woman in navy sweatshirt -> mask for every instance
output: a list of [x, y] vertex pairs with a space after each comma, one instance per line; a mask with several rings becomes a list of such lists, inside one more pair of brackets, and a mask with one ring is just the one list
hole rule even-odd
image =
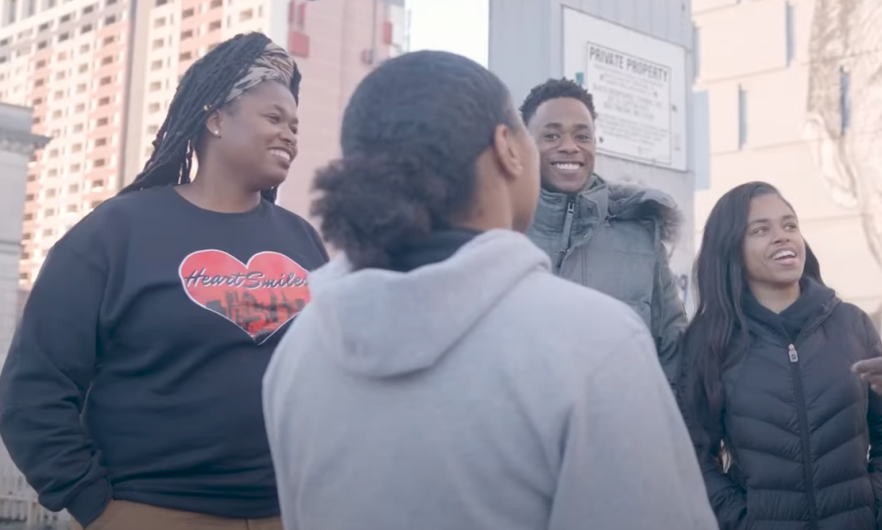
[[[275, 480], [262, 417], [260, 384], [271, 354], [286, 327], [310, 299], [306, 273], [328, 261], [327, 254], [317, 233], [306, 221], [274, 204], [275, 195], [297, 153], [299, 71], [290, 55], [262, 34], [252, 33], [227, 40], [192, 65], [182, 78], [143, 172], [115, 198], [105, 202], [62, 237], [50, 252], [35, 283], [0, 378], [0, 433], [12, 458], [47, 509], [68, 510], [81, 526], [105, 530], [281, 529]], [[199, 162], [194, 179], [190, 178], [194, 152]]]

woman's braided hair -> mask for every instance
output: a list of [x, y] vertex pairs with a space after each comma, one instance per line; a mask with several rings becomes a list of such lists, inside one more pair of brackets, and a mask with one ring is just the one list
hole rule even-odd
[[[205, 130], [204, 126], [207, 115], [221, 107], [231, 90], [264, 51], [271, 39], [260, 33], [249, 33], [238, 35], [220, 44], [192, 65], [182, 77], [168, 110], [167, 115], [153, 142], [154, 151], [141, 172], [130, 185], [121, 190], [120, 194], [153, 187], [189, 183], [195, 147]], [[299, 104], [299, 88], [301, 76], [296, 70], [289, 87]], [[277, 188], [262, 191], [262, 196], [272, 202], [276, 200]]]

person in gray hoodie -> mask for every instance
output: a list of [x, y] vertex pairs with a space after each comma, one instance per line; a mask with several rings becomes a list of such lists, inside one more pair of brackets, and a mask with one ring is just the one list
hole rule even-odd
[[591, 94], [573, 80], [551, 79], [533, 89], [522, 104], [521, 113], [540, 151], [542, 188], [535, 220], [526, 234], [551, 258], [553, 272], [576, 283], [596, 289], [626, 303], [638, 314], [651, 331], [662, 366], [670, 383], [674, 385], [680, 368], [678, 340], [687, 323], [687, 318], [674, 276], [669, 268], [667, 246], [676, 242], [682, 216], [672, 198], [660, 190], [607, 181], [594, 173], [597, 143], [595, 124], [596, 114]]
[[620, 301], [553, 276], [548, 257], [522, 234], [533, 218], [539, 186], [538, 153], [501, 80], [475, 62], [455, 54], [425, 51], [407, 54], [383, 63], [361, 82], [345, 110], [341, 134], [342, 158], [318, 172], [314, 186], [321, 196], [312, 206], [326, 240], [343, 252], [309, 278], [312, 298], [276, 350], [264, 378], [263, 407], [286, 530], [715, 530], [716, 526], [688, 434], [656, 358], [652, 338], [638, 316]]

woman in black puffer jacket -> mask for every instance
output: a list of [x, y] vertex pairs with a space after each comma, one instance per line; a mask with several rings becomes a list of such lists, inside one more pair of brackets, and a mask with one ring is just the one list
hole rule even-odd
[[696, 315], [683, 336], [684, 359], [680, 395], [684, 416], [692, 434], [710, 498], [722, 530], [880, 530], [879, 503], [882, 498], [882, 399], [850, 370], [856, 361], [882, 355], [882, 344], [867, 315], [853, 305], [843, 302], [821, 282], [817, 260], [802, 238], [794, 211], [770, 184], [749, 182], [730, 191], [720, 199], [709, 216], [696, 266], [697, 291], [700, 295]]

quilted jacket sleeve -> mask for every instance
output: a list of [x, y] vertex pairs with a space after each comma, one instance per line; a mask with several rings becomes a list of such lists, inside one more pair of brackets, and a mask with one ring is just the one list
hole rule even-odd
[[[875, 493], [877, 512], [877, 527], [882, 529], [882, 396], [871, 390], [868, 393], [868, 422], [870, 441], [869, 463], [868, 468]], [[871, 321], [868, 316], [864, 314], [864, 326], [868, 344], [867, 358], [882, 357], [882, 342]]]
[[688, 401], [686, 388], [695, 384], [694, 377], [695, 371], [690, 369], [689, 352], [683, 351], [684, 356], [677, 386], [677, 401], [694, 446], [710, 503], [714, 511], [721, 530], [743, 530], [747, 528], [747, 512], [746, 493], [728, 477], [719, 461], [724, 433], [723, 424], [708, 426], [699, 421], [692, 405]]
[[687, 318], [684, 306], [679, 297], [676, 279], [669, 266], [667, 251], [663, 244], [659, 243], [656, 249], [657, 256], [653, 294], [651, 302], [652, 322], [652, 332], [661, 365], [669, 382], [673, 386], [681, 369], [678, 342], [681, 334], [687, 323]]

